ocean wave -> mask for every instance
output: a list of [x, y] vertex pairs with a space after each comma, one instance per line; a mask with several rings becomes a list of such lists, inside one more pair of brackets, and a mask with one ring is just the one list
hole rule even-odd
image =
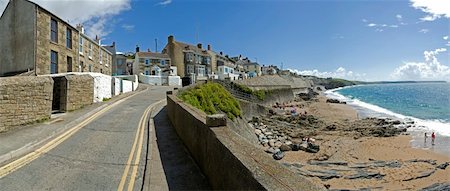
[[367, 103], [352, 97], [347, 97], [341, 94], [337, 91], [342, 89], [337, 88], [337, 89], [330, 90], [325, 92], [326, 96], [333, 99], [338, 99], [338, 100], [347, 102], [348, 105], [355, 107], [364, 109], [374, 113], [380, 114], [385, 117], [396, 118], [405, 121], [415, 121], [416, 126], [409, 130], [429, 131], [429, 132], [433, 131], [441, 135], [446, 136], [450, 136], [450, 123], [446, 122], [442, 120], [430, 120], [420, 119], [415, 117], [403, 115], [381, 107], [373, 104]]

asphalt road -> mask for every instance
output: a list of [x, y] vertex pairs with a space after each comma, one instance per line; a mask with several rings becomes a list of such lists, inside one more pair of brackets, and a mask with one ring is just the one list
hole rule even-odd
[[[49, 151], [40, 155], [35, 159], [26, 165], [8, 174], [0, 179], [0, 190], [117, 190], [121, 181], [125, 175], [124, 190], [128, 190], [130, 182], [133, 172], [133, 168], [137, 167], [136, 176], [132, 190], [141, 190], [144, 167], [146, 139], [140, 145], [137, 138], [141, 119], [146, 109], [152, 104], [160, 100], [165, 98], [165, 93], [168, 87], [151, 87], [151, 89], [146, 90], [128, 99], [113, 107], [91, 122]], [[134, 155], [138, 155], [138, 150], [143, 149], [139, 156], [141, 162], [137, 165], [133, 165], [137, 159], [135, 157], [130, 165], [130, 154], [133, 149], [134, 142], [138, 143], [135, 149]], [[123, 173], [128, 166], [129, 170], [128, 173]]]

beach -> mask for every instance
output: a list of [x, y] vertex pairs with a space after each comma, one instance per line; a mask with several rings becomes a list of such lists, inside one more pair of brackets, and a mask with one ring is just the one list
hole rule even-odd
[[[422, 131], [406, 131], [415, 125], [413, 124], [387, 119], [360, 119], [356, 110], [347, 104], [339, 103], [327, 103], [327, 98], [320, 94], [317, 98], [306, 101], [299, 100], [288, 103], [284, 103], [282, 107], [274, 106], [271, 116], [261, 118], [260, 122], [265, 125], [255, 128], [263, 130], [266, 125], [269, 132], [277, 134], [282, 143], [286, 136], [287, 142], [302, 143], [303, 138], [308, 137], [314, 140], [313, 144], [317, 145], [321, 148], [317, 153], [311, 152], [286, 150], [283, 157], [279, 162], [298, 174], [308, 177], [313, 181], [330, 189], [347, 189], [400, 190], [407, 189], [416, 190], [439, 184], [450, 183], [450, 167], [447, 167], [446, 162], [450, 162], [450, 154], [446, 151], [450, 141], [448, 137], [437, 137], [435, 146], [431, 146], [431, 136], [425, 143]], [[270, 145], [261, 144], [262, 149], [270, 152]], [[289, 115], [293, 109], [297, 115], [303, 115], [298, 118]], [[285, 124], [284, 128], [280, 128], [280, 123]]]

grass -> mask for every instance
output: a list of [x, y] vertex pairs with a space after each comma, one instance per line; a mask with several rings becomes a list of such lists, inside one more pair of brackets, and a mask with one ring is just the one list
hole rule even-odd
[[235, 98], [224, 88], [220, 84], [216, 83], [206, 83], [187, 90], [179, 93], [178, 97], [185, 102], [203, 111], [207, 114], [225, 113], [229, 119], [233, 119], [237, 117], [241, 117], [241, 109], [239, 104]]
[[252, 90], [248, 87], [247, 86], [235, 83], [232, 83], [234, 87], [245, 93], [254, 95], [255, 96], [261, 101], [265, 99], [266, 95], [268, 95], [272, 92], [269, 90]]
[[108, 101], [112, 98], [108, 98], [104, 97], [102, 101], [104, 102], [107, 101]]

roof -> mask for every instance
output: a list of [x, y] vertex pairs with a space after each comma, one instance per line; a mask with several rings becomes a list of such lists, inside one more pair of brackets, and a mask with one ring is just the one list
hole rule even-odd
[[148, 52], [138, 52], [136, 53], [138, 57], [144, 57], [159, 58], [170, 59], [169, 55], [160, 53]]
[[251, 62], [249, 63], [245, 63], [242, 65], [258, 65], [259, 67], [259, 64], [255, 62]]
[[183, 48], [184, 51], [189, 51], [189, 50], [194, 52], [198, 54], [202, 54], [206, 56], [210, 56], [207, 53], [207, 51], [203, 49], [198, 48], [197, 46], [181, 42], [175, 41], [175, 43], [176, 43]]

